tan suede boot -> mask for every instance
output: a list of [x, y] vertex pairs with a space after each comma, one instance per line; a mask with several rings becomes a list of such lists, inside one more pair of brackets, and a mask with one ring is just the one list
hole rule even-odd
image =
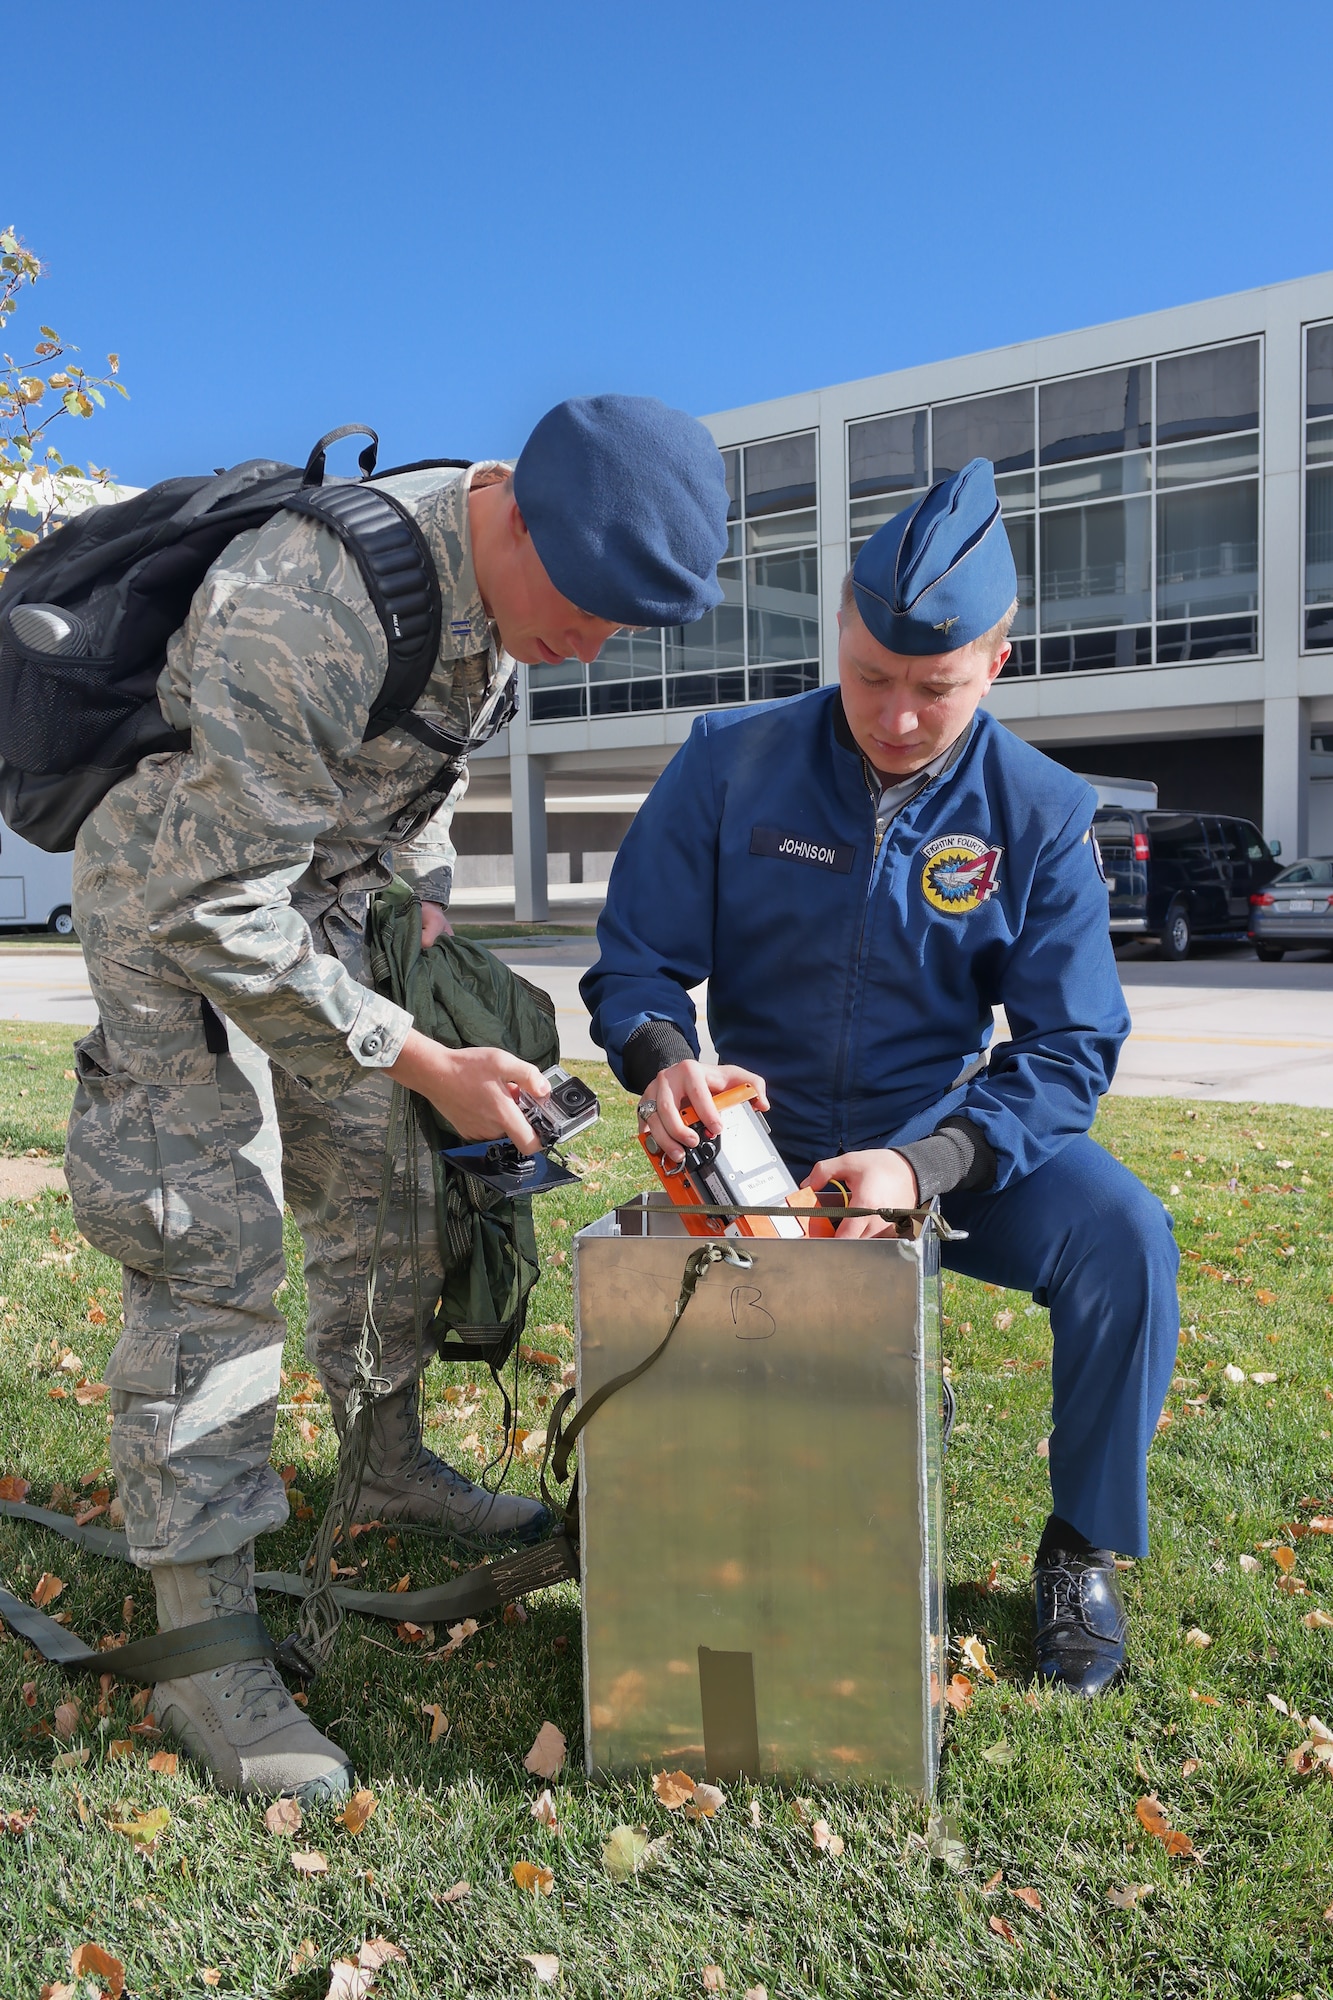
[[[158, 1727], [212, 1772], [218, 1785], [228, 1792], [269, 1796], [292, 1794], [305, 1801], [334, 1799], [348, 1792], [353, 1772], [344, 1752], [315, 1728], [292, 1699], [271, 1660], [233, 1662], [216, 1670], [158, 1684], [151, 1703]], [[190, 1565], [155, 1566], [153, 1570], [160, 1629], [169, 1631], [235, 1613], [256, 1611], [252, 1542], [232, 1555]]]
[[[427, 1448], [423, 1442], [414, 1384], [374, 1403], [369, 1450], [358, 1509], [360, 1517], [427, 1525], [469, 1535], [530, 1543], [542, 1539], [553, 1525], [549, 1512], [539, 1501], [502, 1491], [494, 1494], [467, 1479]], [[333, 1410], [340, 1433], [344, 1425], [341, 1401], [334, 1399]]]

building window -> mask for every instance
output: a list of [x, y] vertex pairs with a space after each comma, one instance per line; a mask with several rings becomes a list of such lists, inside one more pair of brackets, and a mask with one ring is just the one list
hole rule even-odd
[[[875, 528], [976, 455], [991, 458], [1018, 579], [1018, 607], [1006, 677], [1254, 656], [1259, 644], [1259, 341], [1252, 340], [852, 423], [849, 427], [849, 541], [852, 559]], [[1333, 645], [1333, 538], [1329, 537], [1329, 639]], [[1333, 418], [1333, 350], [1330, 346], [1328, 407]], [[1333, 483], [1333, 426], [1330, 422], [1329, 477]]]
[[1305, 366], [1305, 481], [1304, 636], [1307, 649], [1333, 649], [1333, 323], [1307, 328]]
[[615, 635], [588, 668], [576, 660], [527, 668], [529, 718], [534, 722], [674, 709], [696, 709], [781, 698], [817, 687], [820, 678], [816, 432], [810, 431], [722, 451], [730, 500], [728, 553], [717, 569], [724, 600], [695, 625]]

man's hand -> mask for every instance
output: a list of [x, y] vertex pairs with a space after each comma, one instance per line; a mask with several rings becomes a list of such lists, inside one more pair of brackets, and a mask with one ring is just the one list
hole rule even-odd
[[[920, 1197], [912, 1166], [900, 1153], [878, 1149], [850, 1153], [817, 1162], [802, 1185], [817, 1191], [836, 1179], [848, 1187], [850, 1207], [907, 1209], [917, 1206]], [[847, 1219], [834, 1232], [840, 1239], [867, 1238], [888, 1234], [891, 1226], [876, 1216]]]
[[416, 1030], [410, 1030], [399, 1058], [386, 1072], [399, 1083], [425, 1097], [467, 1142], [509, 1137], [524, 1155], [540, 1151], [540, 1142], [514, 1101], [519, 1088], [541, 1101], [550, 1095], [550, 1087], [540, 1070], [505, 1051], [494, 1048], [447, 1049]]
[[677, 1164], [687, 1150], [697, 1144], [697, 1135], [680, 1117], [679, 1106], [687, 1104], [702, 1122], [709, 1136], [718, 1136], [723, 1126], [712, 1095], [742, 1083], [755, 1086], [758, 1094], [755, 1101], [761, 1112], [769, 1109], [763, 1077], [735, 1065], [707, 1066], [695, 1059], [685, 1059], [659, 1072], [640, 1100], [652, 1102], [657, 1107], [641, 1128], [649, 1133], [668, 1159]]
[[423, 951], [428, 950], [440, 937], [453, 935], [453, 928], [442, 905], [427, 901], [422, 903], [422, 932], [421, 943]]

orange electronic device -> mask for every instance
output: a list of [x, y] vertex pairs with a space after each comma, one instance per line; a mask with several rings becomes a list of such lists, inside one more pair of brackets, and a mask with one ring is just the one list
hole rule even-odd
[[[699, 1139], [677, 1166], [670, 1162], [646, 1131], [638, 1135], [664, 1189], [683, 1211], [684, 1227], [693, 1236], [716, 1237], [728, 1234], [756, 1237], [832, 1236], [836, 1224], [821, 1213], [819, 1197], [809, 1189], [799, 1189], [773, 1143], [767, 1123], [754, 1106], [755, 1088], [745, 1083], [716, 1094], [714, 1101], [723, 1123], [720, 1136], [710, 1137], [691, 1105], [680, 1105], [681, 1120], [696, 1131]], [[790, 1207], [791, 1217], [759, 1215], [730, 1218], [688, 1213], [705, 1206]]]

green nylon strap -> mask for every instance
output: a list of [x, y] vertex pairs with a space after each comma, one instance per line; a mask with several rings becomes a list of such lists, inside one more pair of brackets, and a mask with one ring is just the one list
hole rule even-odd
[[[252, 1614], [238, 1614], [162, 1634], [109, 1651], [92, 1651], [47, 1614], [0, 1589], [0, 1618], [49, 1660], [75, 1672], [111, 1673], [141, 1682], [206, 1671], [237, 1660], [274, 1657], [276, 1649], [260, 1618]], [[372, 1617], [419, 1624], [484, 1615], [528, 1592], [579, 1576], [577, 1559], [567, 1536], [557, 1535], [533, 1547], [494, 1560], [441, 1585], [404, 1593], [369, 1591], [337, 1587], [333, 1593], [341, 1608]], [[69, 1517], [24, 1503], [0, 1501], [0, 1516], [22, 1520], [49, 1530], [88, 1552], [126, 1563], [131, 1561], [125, 1534], [89, 1526], [79, 1527]], [[304, 1599], [312, 1587], [309, 1579], [283, 1572], [258, 1572], [255, 1581], [257, 1590]], [[175, 1666], [175, 1675], [160, 1673], [162, 1666]]]

